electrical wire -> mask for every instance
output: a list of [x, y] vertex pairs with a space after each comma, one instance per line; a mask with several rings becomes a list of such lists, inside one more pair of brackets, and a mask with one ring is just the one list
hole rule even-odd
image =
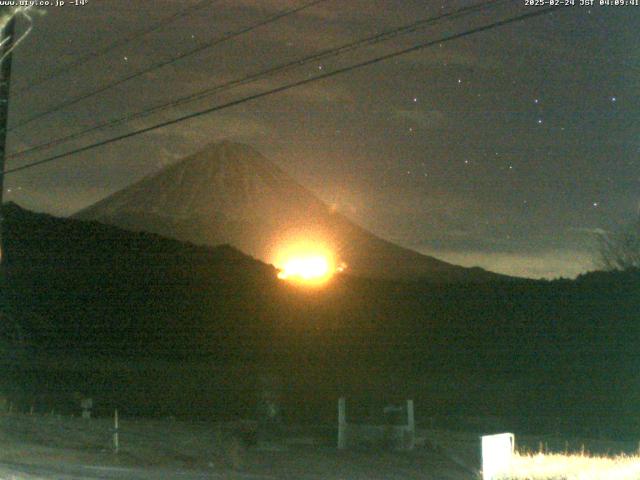
[[107, 84], [95, 90], [62, 102], [25, 120], [20, 122], [8, 129], [9, 132], [31, 123], [39, 119], [102, 93], [122, 84], [156, 70], [173, 64], [184, 59], [208, 49], [253, 31], [259, 28], [312, 7], [328, 0], [314, 0], [302, 5], [278, 13], [251, 25], [240, 29], [213, 40], [201, 43], [195, 47], [169, 59], [155, 63], [139, 71]]
[[17, 167], [2, 171], [3, 175], [22, 171], [109, 144], [191, 119], [238, 105], [250, 101], [280, 93], [300, 86], [339, 75], [403, 55], [421, 50], [431, 46], [462, 38], [499, 27], [550, 13], [563, 7], [557, 6], [533, 11], [454, 34], [449, 35], [433, 40], [345, 67], [311, 78], [301, 80], [266, 91], [235, 100], [150, 126], [146, 127], [82, 147], [78, 148]]
[[196, 4], [182, 10], [155, 23], [147, 29], [140, 31], [122, 39], [117, 40], [109, 44], [105, 47], [85, 55], [73, 61], [63, 65], [55, 69], [45, 76], [34, 81], [25, 87], [17, 91], [16, 94], [20, 94], [29, 91], [38, 86], [63, 74], [65, 74], [90, 61], [109, 52], [159, 30], [169, 24], [196, 11], [206, 7], [214, 3], [219, 0], [202, 0]]
[[412, 33], [420, 29], [446, 19], [453, 19], [505, 3], [510, 0], [491, 0], [482, 3], [462, 8], [433, 17], [429, 17], [407, 25], [391, 29], [372, 36], [318, 52], [314, 55], [301, 58], [252, 74], [198, 91], [183, 97], [160, 104], [141, 111], [103, 122], [59, 138], [41, 143], [11, 154], [6, 158], [14, 158], [38, 151], [48, 149], [60, 144], [86, 135], [93, 132], [143, 118], [164, 110], [200, 100], [226, 90], [251, 83], [282, 72], [314, 62], [323, 60], [347, 53], [363, 46], [368, 46], [383, 42], [401, 35]]

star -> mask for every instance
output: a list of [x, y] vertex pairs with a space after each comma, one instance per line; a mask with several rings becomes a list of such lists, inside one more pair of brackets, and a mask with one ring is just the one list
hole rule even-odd
[[543, 122], [543, 121], [542, 119], [538, 119], [537, 122], [540, 126]]
[[414, 97], [413, 100], [414, 103], [417, 103], [418, 100], [417, 97]]
[[538, 104], [539, 103], [539, 99], [537, 98], [535, 99], [534, 100], [534, 104]]
[[599, 206], [599, 202], [593, 202], [593, 207], [597, 207]]
[[613, 96], [610, 99], [612, 103], [615, 103], [617, 101], [617, 97]]

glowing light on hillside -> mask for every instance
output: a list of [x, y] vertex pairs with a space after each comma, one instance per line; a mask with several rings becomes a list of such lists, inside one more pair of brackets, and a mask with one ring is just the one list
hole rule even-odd
[[335, 273], [342, 272], [346, 268], [346, 264], [336, 262], [335, 255], [324, 245], [311, 241], [301, 240], [297, 240], [279, 248], [274, 261], [275, 266], [279, 269], [278, 278], [280, 279], [308, 285], [320, 285], [326, 283]]
[[331, 273], [330, 261], [326, 257], [320, 256], [310, 256], [312, 257], [293, 258], [287, 261], [278, 275], [278, 278], [283, 279], [287, 279], [293, 277], [299, 278], [303, 280], [308, 281], [319, 279], [329, 276]]

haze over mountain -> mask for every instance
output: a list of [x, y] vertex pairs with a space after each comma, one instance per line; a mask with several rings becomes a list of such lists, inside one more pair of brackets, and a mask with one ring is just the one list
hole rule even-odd
[[76, 214], [77, 219], [97, 221], [136, 231], [146, 231], [189, 242], [210, 245], [229, 244], [265, 262], [277, 264], [279, 252], [296, 241], [312, 239], [335, 253], [337, 263], [345, 263], [350, 274], [370, 277], [400, 279], [426, 278], [445, 281], [459, 280], [481, 281], [500, 277], [478, 268], [463, 268], [415, 252], [382, 239], [360, 227], [330, 207], [250, 146], [225, 141], [213, 145], [131, 185], [113, 194]]

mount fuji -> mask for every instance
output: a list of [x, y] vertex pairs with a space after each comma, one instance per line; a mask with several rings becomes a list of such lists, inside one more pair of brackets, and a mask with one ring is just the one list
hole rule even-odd
[[325, 203], [253, 148], [247, 145], [225, 141], [210, 146], [97, 202], [74, 215], [75, 219], [96, 221], [135, 231], [144, 231], [198, 244], [209, 245], [229, 244], [267, 263], [273, 263], [279, 246], [291, 238], [305, 238], [320, 242], [334, 252], [338, 261], [345, 264], [349, 274], [363, 277], [410, 280], [422, 279], [434, 281], [486, 281], [505, 277], [477, 268], [464, 268], [418, 253], [385, 240], [359, 226]]

